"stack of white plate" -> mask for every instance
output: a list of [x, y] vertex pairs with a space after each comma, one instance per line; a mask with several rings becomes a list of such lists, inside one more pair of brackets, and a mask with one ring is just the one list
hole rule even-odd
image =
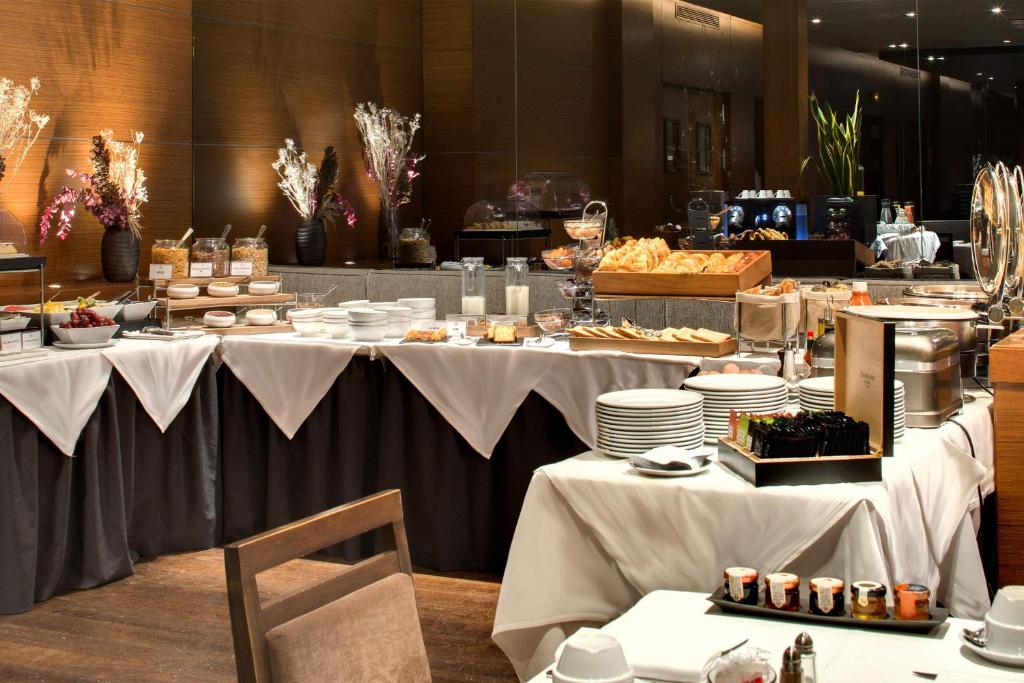
[[598, 431], [597, 443], [599, 451], [614, 457], [625, 457], [646, 452], [656, 447], [670, 445], [690, 449], [701, 447], [704, 431], [702, 408], [702, 395], [687, 391], [666, 389], [632, 389], [601, 394], [597, 399], [596, 412]]
[[738, 411], [758, 414], [779, 412], [785, 409], [788, 398], [788, 392], [785, 380], [778, 377], [762, 375], [721, 374], [717, 375], [701, 375], [689, 378], [684, 383], [685, 389], [703, 394], [704, 398], [703, 406], [705, 429], [705, 442], [714, 443], [728, 433], [730, 411]]
[[[834, 410], [834, 377], [816, 377], [801, 381], [799, 385], [799, 399], [801, 410], [808, 411]], [[903, 382], [895, 379], [894, 390], [894, 438], [901, 438], [904, 434], [906, 428], [905, 405], [905, 388]]]

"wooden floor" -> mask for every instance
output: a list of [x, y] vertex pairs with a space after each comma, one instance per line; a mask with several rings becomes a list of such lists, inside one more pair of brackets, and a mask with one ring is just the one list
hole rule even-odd
[[[0, 681], [186, 681], [234, 681], [234, 663], [229, 626], [222, 552], [218, 550], [164, 556], [136, 566], [136, 575], [96, 589], [60, 596], [38, 605], [29, 614], [0, 616]], [[492, 582], [419, 574], [415, 578], [420, 618], [434, 681], [516, 681], [511, 665], [489, 638], [500, 585]], [[261, 575], [260, 590], [265, 599], [280, 594], [343, 569], [337, 564], [301, 559]]]

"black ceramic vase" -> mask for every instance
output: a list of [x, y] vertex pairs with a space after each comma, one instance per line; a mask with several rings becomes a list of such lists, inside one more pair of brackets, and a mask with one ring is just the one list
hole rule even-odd
[[125, 283], [135, 281], [138, 272], [140, 259], [139, 240], [130, 230], [124, 229], [109, 228], [104, 230], [101, 245], [101, 262], [103, 274], [106, 281], [114, 283]]
[[295, 244], [297, 261], [301, 266], [321, 266], [325, 263], [326, 247], [326, 233], [323, 221], [319, 219], [300, 221], [296, 230]]

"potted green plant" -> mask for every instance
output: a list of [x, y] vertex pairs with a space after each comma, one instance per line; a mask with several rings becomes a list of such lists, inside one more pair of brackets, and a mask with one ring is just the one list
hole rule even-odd
[[817, 156], [808, 156], [801, 166], [801, 176], [809, 165], [813, 164], [829, 195], [812, 197], [812, 201], [815, 232], [821, 233], [825, 232], [827, 206], [829, 201], [849, 198], [849, 220], [853, 237], [862, 241], [867, 241], [866, 226], [874, 219], [876, 200], [874, 196], [858, 195], [860, 176], [861, 127], [863, 110], [860, 105], [859, 89], [856, 94], [852, 111], [845, 115], [839, 113], [828, 103], [821, 104], [813, 92], [810, 97], [810, 113], [817, 133]]

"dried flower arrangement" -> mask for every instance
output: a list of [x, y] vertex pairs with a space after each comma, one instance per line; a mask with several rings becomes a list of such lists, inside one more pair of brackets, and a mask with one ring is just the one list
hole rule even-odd
[[92, 173], [67, 169], [68, 176], [77, 178], [88, 186], [75, 190], [64, 185], [40, 217], [40, 243], [46, 240], [54, 217], [57, 216], [57, 238], [67, 239], [75, 213], [74, 205], [80, 202], [108, 229], [129, 230], [136, 239], [141, 235], [141, 204], [148, 200], [144, 171], [139, 166], [139, 147], [144, 137], [143, 132], [133, 132], [132, 141], [128, 143], [112, 140], [112, 131], [106, 130], [93, 137], [90, 158]]
[[4, 180], [8, 160], [13, 161], [13, 168], [7, 177], [12, 178], [16, 175], [29, 150], [36, 141], [41, 131], [49, 121], [49, 116], [40, 114], [29, 108], [31, 99], [38, 91], [41, 85], [38, 78], [33, 77], [28, 86], [14, 84], [12, 80], [0, 77], [0, 181]]
[[415, 114], [411, 119], [387, 107], [379, 107], [374, 103], [359, 103], [356, 108], [354, 115], [364, 146], [364, 154], [368, 174], [377, 184], [384, 210], [395, 208], [410, 201], [412, 190], [412, 180], [419, 175], [416, 165], [426, 157], [410, 154], [414, 136], [420, 125], [420, 114]]
[[340, 174], [337, 154], [334, 146], [325, 147], [324, 157], [319, 170], [309, 161], [305, 152], [299, 152], [292, 139], [285, 139], [285, 147], [278, 149], [278, 158], [272, 165], [280, 178], [278, 185], [303, 220], [321, 220], [332, 227], [338, 218], [343, 218], [350, 228], [354, 228], [357, 218], [354, 208], [335, 188]]

